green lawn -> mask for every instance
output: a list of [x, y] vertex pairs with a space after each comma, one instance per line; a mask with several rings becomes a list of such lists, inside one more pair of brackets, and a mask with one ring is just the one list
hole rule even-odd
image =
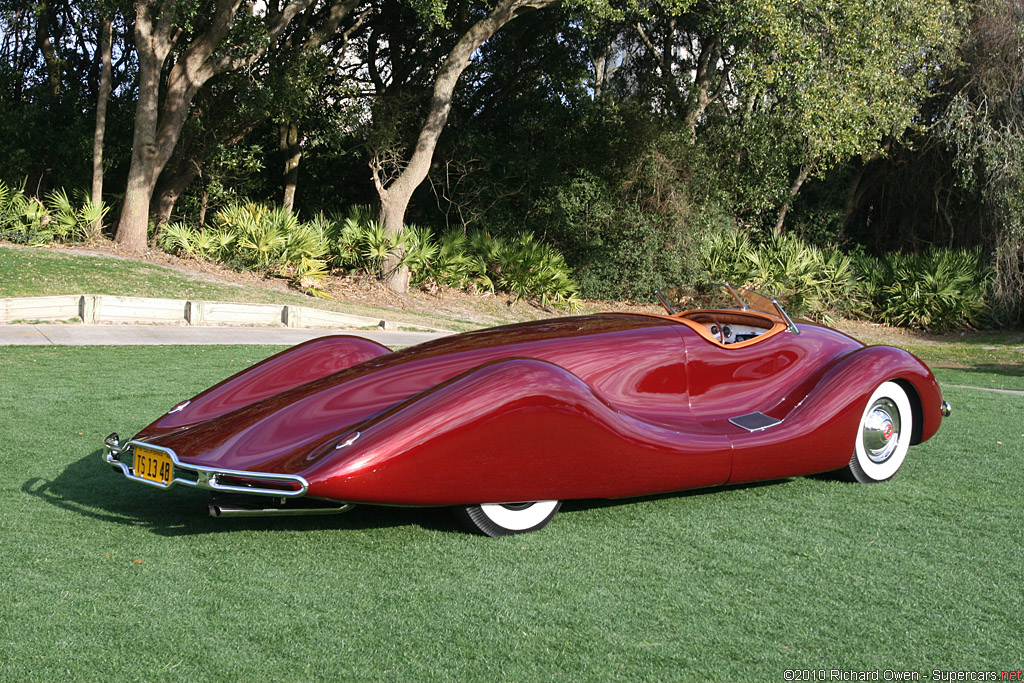
[[[0, 573], [0, 676], [4, 680], [98, 679], [275, 681], [284, 680], [782, 679], [785, 669], [940, 670], [1018, 669], [1024, 628], [1024, 493], [1024, 396], [948, 387], [955, 412], [934, 440], [913, 449], [899, 476], [884, 485], [864, 486], [812, 478], [623, 502], [571, 502], [542, 533], [495, 540], [462, 533], [445, 510], [359, 508], [345, 515], [315, 518], [211, 519], [200, 492], [176, 489], [166, 493], [131, 483], [101, 463], [99, 443], [110, 430], [129, 435], [182, 399], [276, 349], [252, 347], [2, 347], [0, 351]], [[940, 373], [941, 380], [1023, 389], [1024, 378], [988, 373]]]

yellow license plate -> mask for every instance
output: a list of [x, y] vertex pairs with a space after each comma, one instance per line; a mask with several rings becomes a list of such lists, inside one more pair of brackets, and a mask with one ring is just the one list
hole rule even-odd
[[134, 471], [137, 476], [146, 480], [166, 485], [170, 483], [173, 476], [173, 462], [170, 456], [162, 452], [148, 449], [141, 447], [135, 447]]

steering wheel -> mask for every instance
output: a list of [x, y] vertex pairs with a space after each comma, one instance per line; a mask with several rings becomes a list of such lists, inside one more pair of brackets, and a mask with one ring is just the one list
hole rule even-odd
[[723, 326], [721, 324], [714, 316], [708, 313], [700, 313], [687, 317], [692, 321], [696, 322], [705, 320], [711, 322], [713, 326], [712, 330], [712, 334], [714, 334], [714, 327], [718, 330], [717, 335], [719, 340], [722, 345], [726, 344]]

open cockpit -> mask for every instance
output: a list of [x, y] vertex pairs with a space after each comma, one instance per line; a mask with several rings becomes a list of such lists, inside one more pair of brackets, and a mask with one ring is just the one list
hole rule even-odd
[[709, 340], [725, 346], [747, 345], [787, 330], [798, 335], [799, 330], [777, 301], [752, 291], [725, 283], [715, 285], [692, 285], [656, 291], [656, 296], [669, 313], [669, 317], [680, 320]]

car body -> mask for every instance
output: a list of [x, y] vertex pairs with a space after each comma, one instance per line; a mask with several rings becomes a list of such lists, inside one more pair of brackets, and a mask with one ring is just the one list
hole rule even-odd
[[[370, 340], [344, 335], [322, 337], [285, 350], [179, 404], [122, 445], [115, 433], [107, 439], [105, 458], [128, 478], [162, 488], [183, 484], [208, 489], [223, 497], [210, 506], [213, 514], [303, 513], [343, 510], [352, 505], [453, 506], [469, 528], [493, 536], [542, 528], [565, 499], [621, 498], [841, 470], [859, 482], [885, 481], [900, 467], [909, 446], [932, 437], [949, 409], [930, 370], [912, 354], [894, 347], [865, 345], [829, 327], [790, 320], [781, 307], [747, 291], [726, 287], [735, 300], [731, 307], [675, 309], [664, 299], [669, 314], [611, 313], [542, 320], [452, 335], [394, 352]], [[252, 496], [268, 504], [252, 506]]]

